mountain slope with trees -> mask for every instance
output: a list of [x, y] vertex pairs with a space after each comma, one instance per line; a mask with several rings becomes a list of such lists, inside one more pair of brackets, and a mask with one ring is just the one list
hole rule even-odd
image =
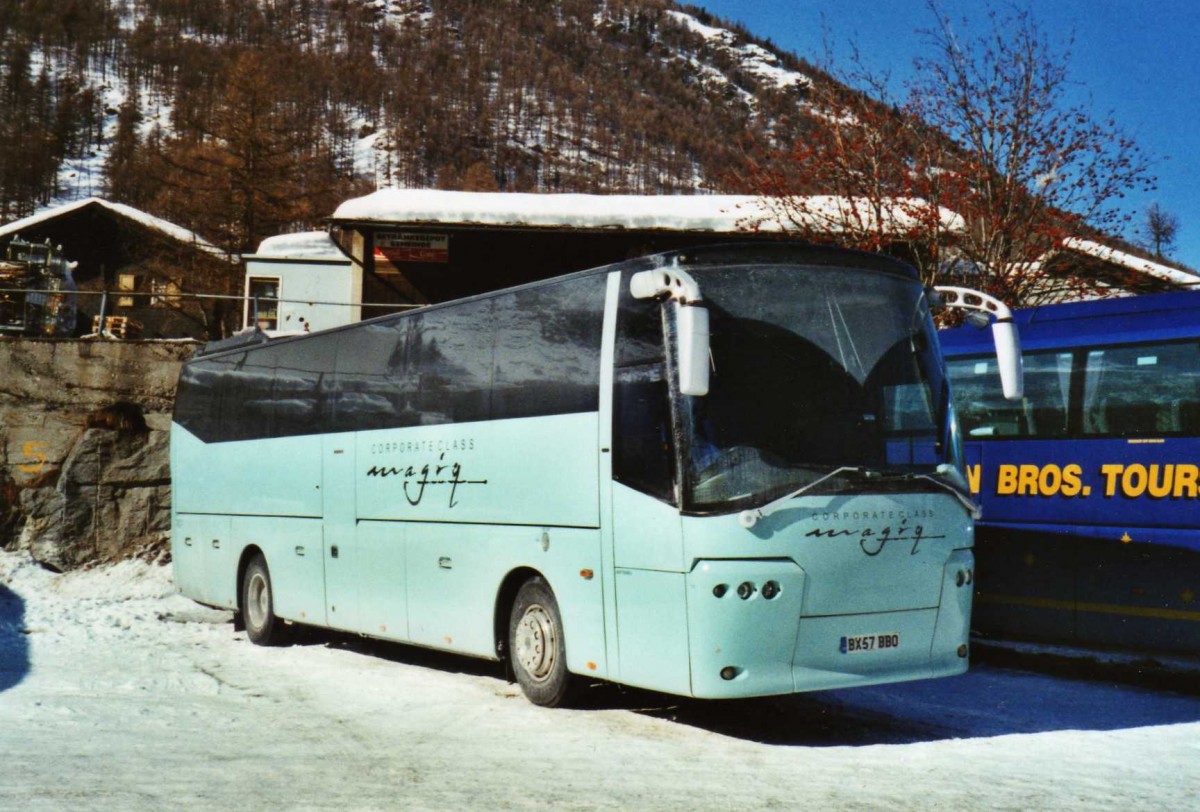
[[778, 139], [793, 132], [815, 69], [727, 25], [721, 38], [705, 37], [708, 15], [664, 0], [47, 0], [8, 0], [0, 6], [0, 97], [6, 102], [5, 147], [0, 153], [0, 217], [12, 219], [53, 201], [102, 193], [193, 228], [233, 251], [250, 249], [265, 235], [317, 222], [343, 198], [379, 186], [574, 192], [680, 193], [726, 190], [745, 133]]
[[[0, 220], [11, 220], [54, 202], [102, 194], [186, 226], [234, 254], [254, 249], [265, 236], [317, 226], [342, 200], [382, 187], [554, 192], [673, 193], [746, 192], [782, 201], [777, 218], [804, 237], [825, 239], [835, 231], [846, 244], [880, 251], [901, 242], [929, 281], [961, 270], [1015, 303], [1060, 290], [1095, 293], [1095, 284], [1045, 285], [1041, 261], [1071, 236], [1115, 235], [1130, 217], [1118, 207], [1124, 189], [1152, 185], [1148, 162], [1114, 125], [1060, 105], [1069, 60], [1024, 12], [961, 50], [948, 20], [931, 4], [938, 29], [908, 99], [890, 99], [887, 83], [856, 68], [833, 75], [697, 8], [658, 0], [0, 0], [0, 92], [7, 114], [0, 119]], [[805, 194], [850, 196], [860, 201], [827, 224], [805, 210]], [[899, 235], [887, 213], [897, 199], [914, 201], [901, 213], [916, 226]], [[945, 209], [959, 213], [966, 230], [946, 229]], [[817, 222], [816, 235], [797, 226]]]

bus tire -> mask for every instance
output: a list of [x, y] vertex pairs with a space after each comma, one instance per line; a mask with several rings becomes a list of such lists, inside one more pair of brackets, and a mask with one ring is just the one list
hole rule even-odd
[[273, 613], [273, 594], [269, 571], [264, 557], [260, 554], [255, 556], [246, 567], [241, 585], [242, 605], [242, 620], [249, 640], [254, 644], [265, 646], [278, 645], [284, 642], [286, 628], [283, 621]]
[[513, 671], [524, 695], [534, 704], [546, 707], [558, 707], [565, 704], [571, 692], [573, 680], [567, 669], [562, 621], [555, 597], [548, 584], [541, 577], [534, 577], [525, 582], [518, 592], [511, 611], [509, 627], [509, 657]]

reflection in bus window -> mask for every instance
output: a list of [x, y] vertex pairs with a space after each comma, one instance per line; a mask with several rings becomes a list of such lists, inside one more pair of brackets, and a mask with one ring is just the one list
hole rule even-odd
[[1027, 353], [1024, 358], [1025, 393], [1022, 399], [1016, 401], [1004, 399], [995, 357], [949, 359], [947, 365], [955, 390], [955, 400], [963, 432], [966, 436], [977, 438], [1009, 436], [1062, 436], [1068, 433], [1067, 417], [1072, 365], [1072, 353]]
[[1200, 344], [1193, 342], [1147, 344], [1091, 350], [1087, 353], [1083, 394], [1083, 433], [1090, 435], [1132, 435], [1188, 432], [1195, 433], [1200, 429]]

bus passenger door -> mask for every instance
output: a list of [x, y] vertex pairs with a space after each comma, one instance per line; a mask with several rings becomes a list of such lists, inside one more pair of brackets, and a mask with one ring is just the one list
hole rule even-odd
[[360, 610], [359, 583], [362, 574], [361, 557], [356, 541], [355, 436], [351, 433], [340, 433], [322, 437], [322, 475], [326, 616], [327, 625], [334, 628], [358, 631]]
[[602, 379], [601, 446], [612, 450], [601, 470], [602, 509], [605, 526], [605, 573], [612, 573], [606, 594], [606, 624], [611, 677], [628, 684], [683, 694], [690, 693], [685, 569], [683, 559], [683, 530], [679, 510], [670, 503], [674, 498], [671, 415], [660, 301], [634, 299], [627, 280], [610, 291], [609, 319], [615, 345], [604, 354], [608, 379]]

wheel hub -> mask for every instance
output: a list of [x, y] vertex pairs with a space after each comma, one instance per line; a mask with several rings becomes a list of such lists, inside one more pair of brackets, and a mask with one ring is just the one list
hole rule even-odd
[[515, 645], [517, 660], [525, 672], [534, 680], [540, 682], [548, 678], [553, 671], [557, 654], [557, 641], [556, 632], [552, 618], [548, 611], [540, 605], [535, 604], [528, 607], [522, 616], [516, 628]]
[[270, 599], [269, 590], [265, 579], [261, 573], [254, 573], [249, 583], [247, 591], [247, 602], [246, 611], [248, 623], [257, 629], [263, 625], [268, 615]]

